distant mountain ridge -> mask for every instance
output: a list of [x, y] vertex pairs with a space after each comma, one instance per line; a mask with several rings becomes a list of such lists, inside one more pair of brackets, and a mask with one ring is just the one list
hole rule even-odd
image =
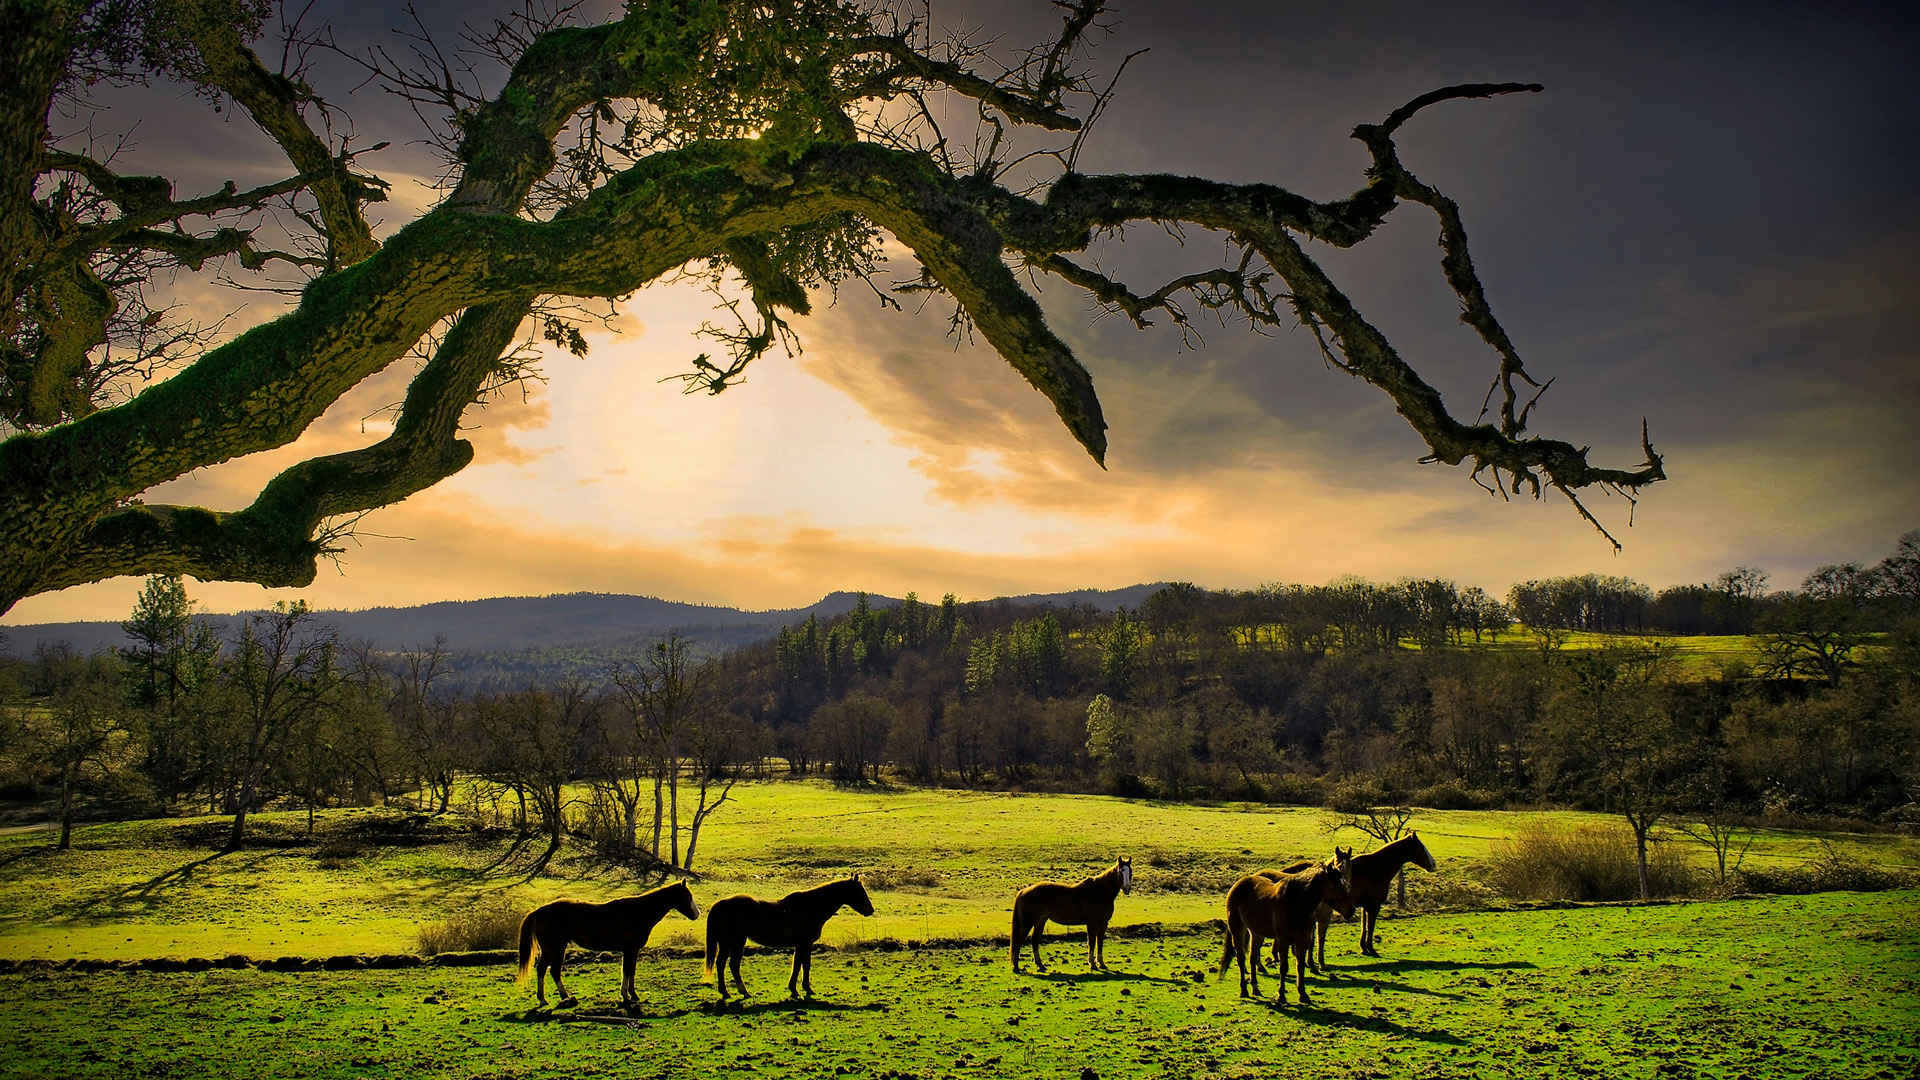
[[[337, 628], [344, 639], [371, 642], [380, 649], [395, 650], [427, 645], [444, 634], [449, 652], [499, 654], [552, 650], [604, 650], [640, 644], [674, 631], [692, 640], [702, 652], [717, 653], [771, 637], [782, 628], [813, 616], [825, 620], [854, 609], [860, 593], [835, 590], [808, 607], [754, 611], [665, 600], [656, 597], [582, 592], [538, 597], [501, 597], [467, 601], [443, 601], [408, 607], [382, 607], [353, 611], [323, 610], [316, 613], [320, 621]], [[129, 644], [117, 621], [89, 621], [0, 626], [0, 653], [30, 658], [39, 645], [65, 641], [83, 654]], [[997, 602], [1025, 605], [1089, 605], [1106, 612], [1122, 606], [1136, 607], [1161, 585], [1145, 584], [1112, 590], [1087, 589], [999, 598]], [[224, 636], [231, 634], [247, 613], [199, 615]], [[892, 607], [901, 600], [869, 593], [867, 602], [876, 607]]]

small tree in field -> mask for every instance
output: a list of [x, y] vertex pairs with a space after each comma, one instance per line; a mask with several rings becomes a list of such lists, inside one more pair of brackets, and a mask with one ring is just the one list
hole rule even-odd
[[340, 678], [335, 663], [337, 644], [331, 631], [314, 627], [312, 614], [304, 602], [296, 601], [246, 618], [220, 671], [221, 692], [214, 706], [222, 717], [222, 733], [228, 765], [227, 796], [233, 819], [226, 850], [237, 850], [243, 842], [246, 818], [265, 792], [264, 787], [304, 730], [320, 722], [335, 703]]
[[1649, 898], [1651, 889], [1647, 853], [1655, 826], [1681, 804], [1683, 793], [1694, 783], [1705, 759], [1704, 741], [1694, 734], [1669, 685], [1673, 656], [1671, 648], [1656, 646], [1649, 648], [1610, 648], [1574, 652], [1563, 657], [1561, 686], [1549, 704], [1549, 719], [1563, 752], [1587, 769], [1610, 809], [1625, 818], [1634, 835], [1641, 899]]
[[[1405, 836], [1416, 813], [1413, 807], [1402, 805], [1389, 806], [1373, 806], [1343, 813], [1339, 818], [1325, 826], [1325, 831], [1335, 835], [1344, 830], [1357, 831], [1377, 841], [1376, 846], [1383, 846]], [[1397, 906], [1406, 907], [1404, 867], [1396, 876]]]

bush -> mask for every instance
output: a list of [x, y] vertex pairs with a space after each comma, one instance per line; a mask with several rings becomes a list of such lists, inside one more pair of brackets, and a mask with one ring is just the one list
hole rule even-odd
[[442, 952], [460, 952], [516, 948], [520, 922], [526, 911], [518, 901], [504, 894], [496, 894], [473, 901], [442, 920], [422, 925], [417, 934], [421, 954], [432, 956]]
[[1342, 778], [1326, 789], [1325, 806], [1330, 809], [1345, 813], [1360, 813], [1389, 801], [1386, 791], [1376, 778], [1363, 774], [1359, 774]]
[[1324, 782], [1318, 777], [1302, 773], [1285, 773], [1269, 779], [1267, 786], [1269, 800], [1276, 803], [1304, 806], [1321, 806], [1327, 797]]
[[1409, 874], [1407, 880], [1407, 902], [1405, 910], [1416, 912], [1440, 912], [1481, 910], [1492, 906], [1500, 898], [1493, 888], [1466, 874], [1442, 872], [1434, 874], [1420, 873]]
[[[1523, 829], [1515, 838], [1495, 845], [1487, 874], [1490, 884], [1503, 895], [1516, 899], [1597, 901], [1638, 899], [1639, 881], [1633, 834], [1625, 827], [1593, 826], [1571, 829], [1534, 824]], [[1691, 890], [1693, 874], [1683, 852], [1662, 844], [1651, 845], [1647, 856], [1651, 896], [1686, 896]]]
[[1412, 805], [1445, 810], [1476, 810], [1493, 808], [1502, 804], [1504, 800], [1500, 794], [1489, 790], [1470, 787], [1456, 780], [1441, 780], [1427, 787], [1413, 791], [1408, 800]]
[[939, 870], [931, 868], [882, 867], [861, 871], [861, 881], [865, 886], [875, 889], [897, 890], [907, 888], [934, 889], [944, 884], [944, 876]]
[[1743, 891], [1759, 893], [1802, 894], [1830, 891], [1882, 891], [1910, 887], [1920, 882], [1920, 876], [1909, 870], [1879, 866], [1840, 852], [1829, 841], [1821, 840], [1823, 853], [1799, 865], [1782, 869], [1742, 868], [1733, 875]]

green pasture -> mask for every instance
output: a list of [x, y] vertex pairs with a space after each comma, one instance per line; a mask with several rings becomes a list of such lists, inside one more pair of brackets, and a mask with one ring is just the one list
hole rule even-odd
[[[72, 851], [54, 852], [50, 829], [0, 831], [0, 958], [272, 957], [412, 952], [420, 925], [490, 898], [528, 907], [560, 895], [603, 899], [654, 885], [571, 847], [536, 873], [543, 840], [516, 841], [504, 831], [475, 834], [462, 820], [379, 810], [323, 811], [311, 839], [303, 812], [255, 815], [248, 848], [217, 855], [227, 819], [208, 817], [87, 825], [76, 830]], [[1125, 853], [1136, 859], [1136, 889], [1117, 904], [1116, 924], [1187, 925], [1217, 917], [1225, 889], [1245, 871], [1331, 850], [1330, 813], [1321, 809], [1247, 804], [1201, 806], [1070, 795], [1031, 795], [933, 790], [849, 791], [818, 781], [741, 784], [701, 837], [694, 891], [702, 906], [736, 891], [773, 896], [856, 870], [864, 871], [879, 912], [873, 919], [837, 919], [825, 939], [836, 945], [984, 939], [1004, 933], [1011, 895], [1021, 886], [1045, 878], [1080, 880]], [[1472, 899], [1474, 864], [1530, 821], [1575, 826], [1613, 820], [1574, 812], [1424, 811], [1414, 823], [1440, 863], [1436, 874], [1408, 873], [1410, 905], [1442, 910]], [[1848, 855], [1885, 865], [1920, 867], [1920, 842], [1891, 835], [1761, 832], [1747, 865], [1791, 866], [1819, 853], [1823, 838]], [[697, 928], [667, 925], [658, 942], [689, 947], [699, 941]], [[1706, 850], [1677, 840], [1704, 866]], [[1370, 845], [1352, 832], [1338, 842]]]
[[1920, 1068], [1920, 893], [1909, 891], [1545, 911], [1428, 915], [1382, 924], [1380, 960], [1357, 956], [1349, 936], [1330, 948], [1330, 976], [1309, 976], [1312, 1007], [1240, 999], [1234, 977], [1215, 981], [1219, 936], [1201, 931], [1110, 942], [1111, 975], [1088, 974], [1072, 941], [1050, 941], [1051, 973], [1011, 974], [1003, 948], [827, 951], [814, 960], [815, 1002], [784, 1000], [785, 956], [750, 953], [745, 966], [751, 1004], [717, 1007], [692, 954], [649, 952], [638, 967], [639, 1006], [619, 1007], [617, 963], [580, 964], [570, 981], [581, 1002], [565, 1010], [533, 1010], [532, 990], [498, 967], [343, 972], [45, 973], [0, 976], [0, 1071], [19, 1076], [104, 1077], [730, 1077], [764, 1075], [940, 1078], [981, 1076], [1238, 1078], [1292, 1075], [1343, 1078], [1603, 1077], [1609, 1080], [1740, 1077], [1909, 1078]]

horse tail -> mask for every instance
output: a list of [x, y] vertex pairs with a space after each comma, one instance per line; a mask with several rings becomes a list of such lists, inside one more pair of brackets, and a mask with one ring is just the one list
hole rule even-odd
[[1226, 922], [1224, 947], [1217, 978], [1223, 978], [1236, 954], [1237, 939], [1236, 930], [1237, 913], [1230, 910]]
[[536, 912], [530, 912], [522, 919], [519, 932], [518, 963], [516, 981], [523, 981], [528, 977], [533, 956], [534, 944], [534, 927]]
[[1012, 910], [1010, 944], [1010, 958], [1017, 971], [1020, 951], [1023, 942], [1024, 931], [1020, 899], [1017, 896]]

